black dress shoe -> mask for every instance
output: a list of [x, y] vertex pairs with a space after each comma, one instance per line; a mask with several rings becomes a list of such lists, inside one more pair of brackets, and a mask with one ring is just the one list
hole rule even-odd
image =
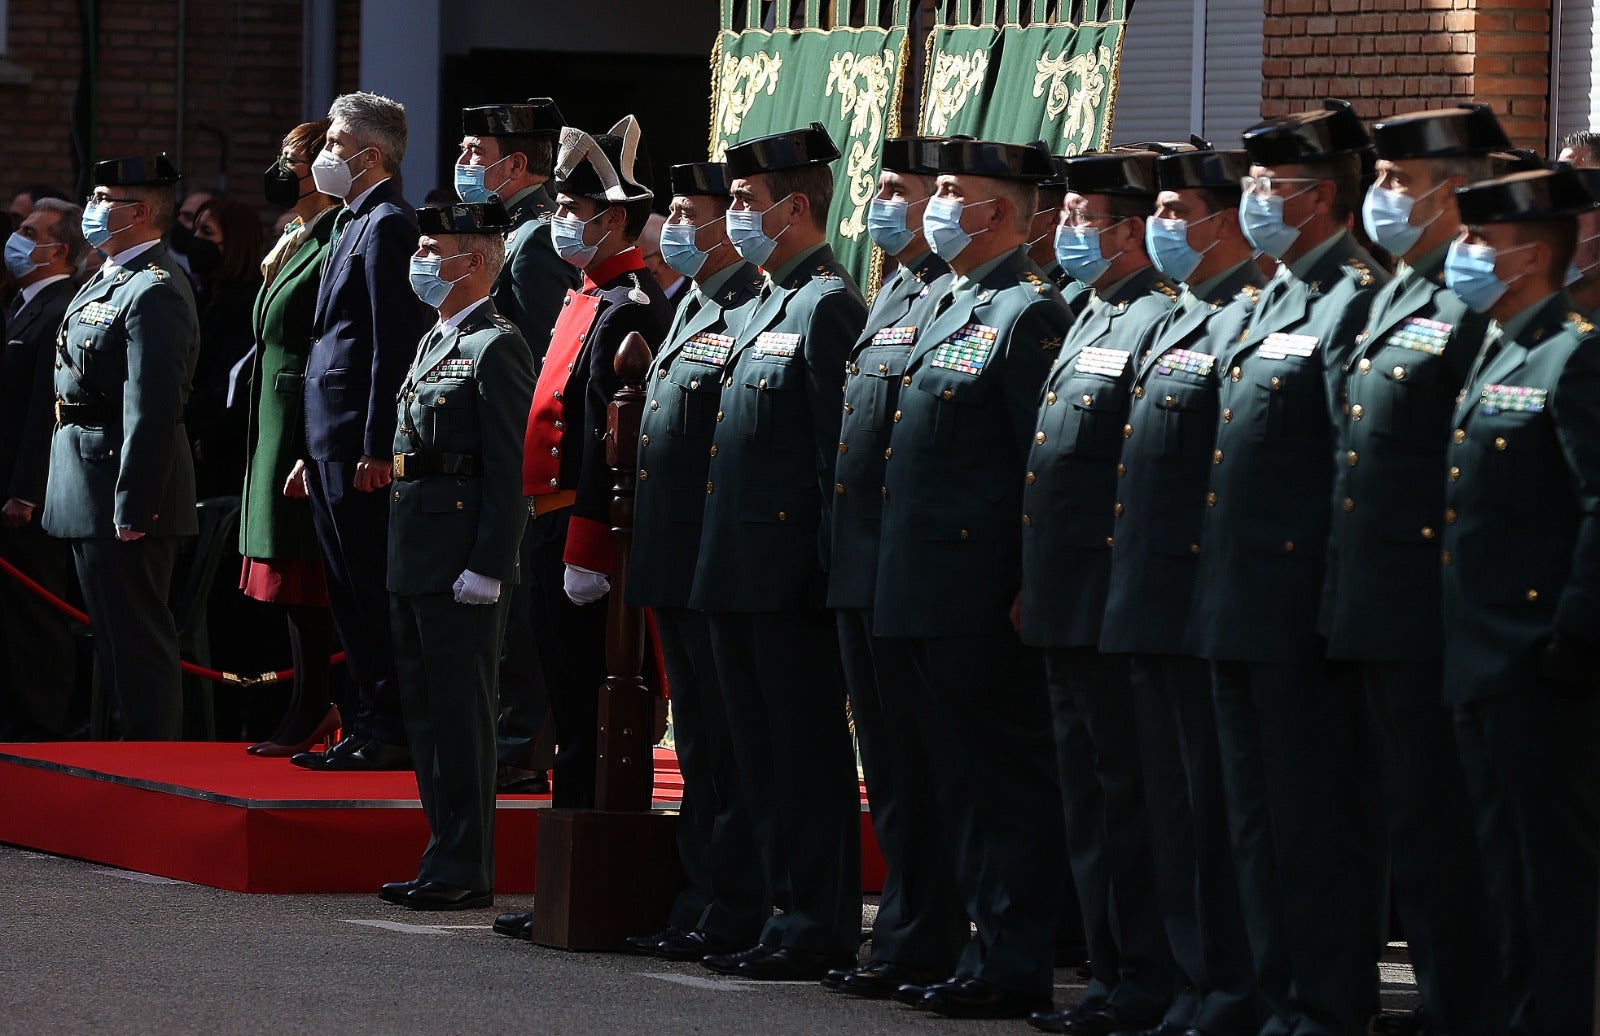
[[707, 954], [700, 962], [707, 968], [718, 973], [733, 976], [738, 976], [740, 967], [748, 961], [759, 959], [776, 952], [778, 948], [759, 943], [752, 947], [735, 952]]
[[493, 931], [497, 934], [513, 938], [528, 940], [532, 938], [533, 917], [531, 913], [508, 912], [498, 915], [493, 922]]
[[436, 882], [423, 882], [409, 892], [403, 901], [403, 905], [410, 909], [424, 911], [439, 911], [477, 909], [493, 905], [493, 892], [462, 889]]
[[368, 743], [368, 739], [355, 735], [349, 735], [323, 752], [306, 751], [291, 756], [290, 761], [293, 765], [312, 770], [328, 769], [333, 760], [352, 754], [362, 748]]
[[1086, 1010], [1081, 1007], [1070, 1014], [1061, 1031], [1074, 1036], [1113, 1036], [1117, 1034], [1136, 1033], [1150, 1027], [1150, 1022], [1131, 1019], [1109, 1006]]
[[747, 960], [740, 964], [736, 974], [742, 978], [770, 981], [815, 981], [820, 979], [831, 969], [842, 968], [857, 962], [853, 954], [820, 952], [784, 947], [764, 956]]
[[937, 985], [929, 988], [923, 998], [923, 1008], [945, 1017], [968, 1019], [1026, 1018], [1037, 1012], [1047, 1011], [1053, 1006], [1048, 998], [1027, 995], [1006, 990], [980, 979], [972, 978], [960, 982]]
[[408, 881], [383, 883], [378, 893], [380, 899], [387, 903], [401, 905], [410, 892], [423, 883], [418, 879], [413, 879]]
[[874, 961], [864, 966], [838, 973], [838, 977], [832, 984], [833, 972], [823, 978], [824, 988], [865, 999], [890, 999], [902, 985], [921, 986], [925, 991], [927, 986], [940, 980], [938, 975], [920, 970], [903, 968], [890, 962]]
[[1173, 1023], [1163, 1022], [1155, 1026], [1147, 1028], [1134, 1030], [1121, 1030], [1116, 1036], [1208, 1036], [1204, 1031]]
[[497, 768], [496, 781], [496, 792], [502, 794], [549, 794], [550, 786], [546, 772], [542, 770], [532, 770], [506, 765]]
[[638, 936], [626, 936], [624, 942], [630, 950], [643, 955], [654, 956], [658, 945], [666, 939], [678, 937], [686, 934], [671, 924], [664, 928], [648, 935]]
[[386, 744], [373, 740], [351, 753], [324, 760], [323, 769], [338, 772], [367, 771], [409, 771], [413, 769], [412, 757], [408, 748]]
[[740, 944], [732, 943], [698, 929], [661, 940], [651, 954], [658, 959], [677, 962], [700, 961], [710, 955], [731, 953], [738, 950]]
[[1382, 1011], [1371, 1020], [1370, 1030], [1373, 1036], [1416, 1036], [1426, 1031], [1427, 1018], [1424, 1007], [1410, 1011], [1401, 1012], [1389, 1011]]
[[899, 986], [890, 994], [892, 1000], [903, 1005], [917, 1009], [922, 1009], [924, 1005], [924, 997], [928, 991], [937, 987], [955, 985], [959, 984], [961, 980], [952, 978], [942, 981], [923, 984], [919, 983], [906, 983]]

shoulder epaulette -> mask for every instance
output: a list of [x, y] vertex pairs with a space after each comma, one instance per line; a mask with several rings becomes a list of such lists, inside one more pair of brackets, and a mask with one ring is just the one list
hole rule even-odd
[[1054, 285], [1041, 278], [1031, 270], [1024, 270], [1020, 276], [1021, 281], [1033, 287], [1036, 294], [1044, 295], [1055, 289]]
[[514, 331], [518, 330], [514, 324], [502, 315], [497, 313], [490, 317], [490, 322], [501, 329], [507, 331]]
[[1248, 300], [1249, 304], [1253, 305], [1260, 301], [1261, 290], [1257, 285], [1245, 284], [1240, 291], [1240, 295]]
[[1567, 315], [1567, 323], [1580, 333], [1587, 334], [1594, 331], [1594, 324], [1579, 312], [1575, 311], [1569, 311]]
[[145, 269], [155, 277], [155, 279], [163, 281], [169, 278], [169, 274], [165, 269], [156, 263], [148, 263]]
[[1179, 291], [1164, 279], [1157, 279], [1154, 286], [1156, 290], [1161, 292], [1170, 298], [1176, 300], [1179, 296]]
[[827, 280], [840, 280], [839, 276], [827, 263], [822, 263], [817, 266], [815, 272], [816, 276], [820, 279]]
[[1359, 286], [1366, 287], [1374, 283], [1374, 278], [1370, 269], [1362, 260], [1351, 258], [1345, 262], [1346, 268], [1350, 270], [1352, 275], [1356, 280]]

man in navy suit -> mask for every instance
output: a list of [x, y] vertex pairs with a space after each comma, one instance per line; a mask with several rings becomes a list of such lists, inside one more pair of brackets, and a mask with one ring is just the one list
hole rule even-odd
[[305, 378], [306, 483], [336, 624], [359, 700], [341, 712], [347, 719], [343, 739], [325, 753], [302, 753], [291, 760], [306, 768], [344, 770], [410, 769], [389, 634], [386, 571], [388, 513], [397, 391], [428, 321], [409, 281], [409, 261], [419, 236], [417, 219], [393, 178], [400, 167], [408, 138], [405, 111], [399, 103], [368, 92], [339, 96], [330, 107], [326, 149], [312, 162], [313, 177], [319, 191], [343, 199], [319, 290]]

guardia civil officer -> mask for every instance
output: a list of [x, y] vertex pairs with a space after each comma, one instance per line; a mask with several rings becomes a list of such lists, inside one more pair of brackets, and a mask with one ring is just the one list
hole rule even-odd
[[1201, 659], [1192, 620], [1207, 488], [1218, 415], [1219, 356], [1234, 344], [1257, 303], [1263, 278], [1239, 225], [1240, 178], [1249, 172], [1246, 153], [1207, 147], [1160, 156], [1156, 161], [1157, 205], [1145, 228], [1147, 251], [1165, 276], [1185, 283], [1177, 303], [1134, 349], [1133, 390], [1120, 457], [1111, 566], [1100, 646], [1104, 653], [1127, 653], [1161, 912], [1183, 991], [1170, 1005], [1162, 1024], [1176, 1032], [1253, 1033], [1263, 1020], [1242, 916], [1232, 856], [1208, 665]]
[[438, 321], [420, 342], [399, 394], [390, 516], [388, 582], [401, 700], [421, 801], [432, 833], [414, 880], [385, 884], [379, 896], [416, 910], [472, 909], [493, 903], [496, 688], [507, 601], [506, 584], [517, 577], [517, 553], [528, 514], [521, 487], [522, 438], [533, 389], [533, 359], [515, 326], [498, 315], [489, 294], [506, 256], [504, 236], [513, 223], [499, 201], [418, 209], [419, 246], [410, 263], [410, 282], [419, 299], [437, 311]]
[[1378, 179], [1364, 200], [1363, 219], [1372, 241], [1400, 259], [1395, 278], [1379, 292], [1347, 364], [1332, 510], [1332, 540], [1323, 617], [1330, 658], [1354, 661], [1377, 734], [1393, 893], [1414, 962], [1429, 1027], [1453, 1033], [1504, 1031], [1504, 991], [1494, 968], [1497, 945], [1451, 720], [1442, 698], [1439, 548], [1446, 485], [1441, 478], [1457, 393], [1481, 347], [1489, 317], [1472, 311], [1445, 284], [1445, 255], [1460, 226], [1454, 189], [1491, 176], [1490, 153], [1511, 146], [1486, 104], [1406, 114], [1373, 124]]
[[[1038, 408], [1022, 506], [1023, 575], [1018, 611], [1023, 642], [1044, 649], [1066, 815], [1067, 843], [1095, 975], [1080, 1006], [1041, 1020], [1041, 1024], [1092, 1034], [1154, 1026], [1170, 1004], [1173, 966], [1158, 906], [1126, 654], [1099, 652], [1119, 488], [1117, 471], [1140, 340], [1171, 311], [1179, 289], [1152, 265], [1144, 246], [1144, 226], [1156, 199], [1156, 152], [1123, 150], [1066, 159], [1067, 193], [1055, 247], [1064, 271], [1093, 291], [1093, 297], [1057, 351]], [[1086, 787], [1077, 755], [1083, 742], [1091, 746], [1095, 778]]]
[[[462, 147], [455, 168], [455, 192], [462, 201], [479, 205], [497, 199], [504, 204], [514, 225], [506, 238], [506, 262], [497, 278], [492, 296], [499, 314], [517, 326], [538, 365], [544, 356], [567, 290], [579, 286], [580, 270], [562, 259], [555, 250], [549, 228], [556, 207], [548, 186], [553, 169], [555, 143], [565, 119], [552, 99], [535, 97], [523, 104], [496, 104], [462, 109]], [[541, 748], [550, 738], [540, 736], [549, 707], [545, 675], [532, 636], [507, 637], [503, 650], [500, 687], [497, 788], [509, 792], [549, 790], [545, 774], [549, 762]], [[510, 597], [508, 625], [516, 629], [529, 628], [531, 601], [529, 583], [507, 587]], [[525, 532], [521, 561], [524, 569], [532, 569], [531, 541]]]
[[200, 347], [191, 286], [161, 240], [172, 221], [179, 170], [162, 154], [150, 161], [138, 156], [96, 163], [92, 173], [94, 188], [81, 217], [85, 239], [107, 256], [98, 275], [83, 285], [67, 308], [57, 339], [56, 416], [42, 522], [47, 534], [70, 541], [91, 624], [101, 676], [121, 714], [123, 737], [129, 740], [177, 740], [183, 736], [181, 679], [176, 627], [167, 603], [178, 538], [197, 533], [193, 469], [182, 417]]
[[880, 494], [893, 422], [907, 362], [929, 309], [925, 300], [943, 292], [951, 276], [947, 264], [930, 250], [922, 226], [924, 212], [937, 187], [939, 138], [908, 137], [885, 141], [878, 192], [869, 207], [868, 226], [874, 242], [897, 262], [898, 270], [880, 289], [845, 367], [844, 411], [835, 466], [836, 493], [831, 513], [832, 560], [827, 604], [836, 610], [841, 658], [877, 839], [887, 867], [867, 965], [831, 972], [823, 980], [827, 989], [870, 998], [888, 998], [902, 983], [929, 984], [950, 976], [968, 938], [968, 925], [939, 832], [939, 821], [926, 794], [900, 794], [904, 784], [928, 785], [934, 765], [948, 765], [928, 755], [920, 739], [887, 726], [879, 692], [878, 670], [911, 662], [871, 635], [883, 500]]
[[1067, 191], [1066, 158], [1052, 155], [1053, 175], [1038, 185], [1039, 210], [1035, 213], [1028, 232], [1028, 255], [1058, 289], [1075, 316], [1080, 315], [1093, 296], [1088, 285], [1073, 278], [1062, 266], [1055, 249], [1056, 229], [1059, 225]]
[[1359, 202], [1360, 152], [1371, 144], [1362, 124], [1342, 101], [1258, 125], [1243, 138], [1252, 164], [1241, 202], [1241, 224], [1253, 244], [1281, 261], [1239, 339], [1219, 357], [1221, 410], [1201, 542], [1200, 647], [1212, 664], [1219, 739], [1243, 903], [1261, 992], [1275, 1018], [1266, 1024], [1299, 1033], [1359, 1032], [1378, 1008], [1375, 963], [1382, 859], [1376, 803], [1371, 802], [1366, 711], [1358, 688], [1331, 675], [1318, 626], [1334, 473], [1333, 407], [1373, 298], [1389, 278], [1345, 229]]
[[1035, 185], [1053, 171], [1044, 147], [949, 139], [938, 148], [939, 192], [924, 211], [923, 234], [956, 275], [931, 303], [902, 377], [881, 493], [883, 510], [874, 611], [874, 634], [907, 662], [877, 669], [887, 728], [895, 738], [917, 738], [936, 765], [926, 785], [897, 787], [897, 796], [928, 795], [915, 808], [938, 811], [944, 850], [953, 863], [959, 893], [977, 933], [944, 983], [902, 985], [895, 998], [948, 1016], [1013, 1018], [1049, 1008], [1063, 854], [1060, 798], [1049, 731], [1049, 706], [1038, 657], [1019, 640], [1010, 617], [1022, 576], [1020, 512], [1022, 483], [1040, 386], [1071, 322], [1070, 310], [1026, 254], [1027, 230], [1037, 206]]
[[734, 202], [727, 216], [729, 236], [743, 258], [767, 271], [759, 302], [738, 331], [727, 362], [706, 480], [704, 523], [690, 606], [706, 610], [742, 785], [753, 815], [769, 888], [791, 897], [782, 914], [767, 919], [757, 944], [737, 953], [708, 956], [703, 963], [719, 972], [757, 979], [819, 979], [830, 969], [850, 966], [856, 958], [860, 917], [859, 795], [845, 714], [833, 617], [825, 608], [828, 510], [836, 493], [832, 471], [840, 429], [843, 366], [867, 315], [860, 292], [825, 240], [837, 150], [820, 124], [735, 144], [725, 154]]
[[766, 282], [760, 270], [740, 257], [726, 233], [726, 213], [732, 201], [731, 182], [723, 163], [690, 163], [671, 167], [672, 211], [659, 236], [662, 259], [690, 282], [647, 383], [650, 398], [641, 420], [628, 591], [629, 603], [651, 608], [671, 690], [676, 749], [685, 787], [677, 828], [678, 855], [687, 879], [663, 930], [627, 940], [636, 951], [668, 960], [698, 960], [709, 954], [738, 951], [756, 943], [774, 902], [757, 851], [749, 807], [740, 792], [740, 779], [705, 614], [687, 607], [700, 550], [706, 477], [725, 373], [735, 340]]
[[1560, 1034], [1592, 1032], [1600, 839], [1600, 700], [1596, 679], [1600, 646], [1599, 469], [1592, 444], [1600, 440], [1600, 350], [1594, 324], [1573, 309], [1561, 287], [1576, 237], [1573, 218], [1598, 204], [1577, 170], [1559, 169], [1519, 173], [1457, 189], [1455, 198], [1465, 229], [1445, 259], [1447, 283], [1470, 307], [1493, 318], [1481, 355], [1469, 373], [1449, 433], [1443, 537], [1444, 694], [1452, 709], [1495, 910], [1511, 932], [1512, 970], [1503, 978], [1510, 993], [1512, 1031]]

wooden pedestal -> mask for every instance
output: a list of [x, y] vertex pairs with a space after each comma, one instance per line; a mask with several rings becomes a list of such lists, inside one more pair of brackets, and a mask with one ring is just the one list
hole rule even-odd
[[625, 949], [624, 937], [657, 931], [666, 925], [674, 899], [686, 884], [676, 850], [675, 833], [678, 815], [675, 811], [617, 812], [594, 810], [549, 809], [541, 812], [538, 825], [533, 941], [544, 946], [571, 950], [612, 951]]

